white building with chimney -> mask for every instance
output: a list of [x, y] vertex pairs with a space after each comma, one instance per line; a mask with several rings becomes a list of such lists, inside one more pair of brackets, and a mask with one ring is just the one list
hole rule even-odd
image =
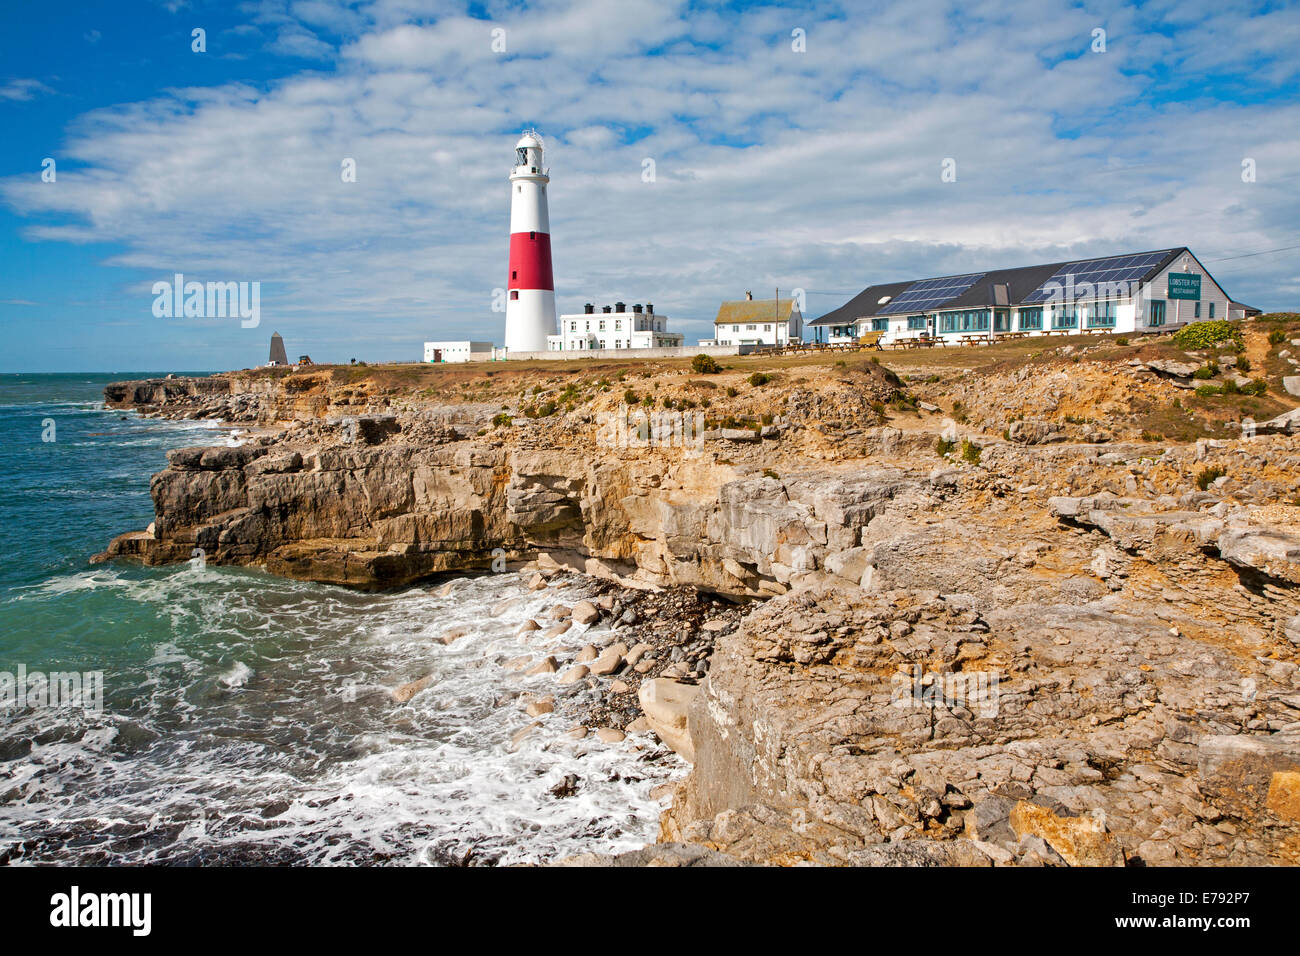
[[667, 331], [668, 316], [655, 313], [653, 304], [634, 304], [629, 312], [622, 301], [605, 306], [598, 312], [593, 304], [586, 304], [583, 313], [560, 315], [559, 334], [547, 336], [547, 350], [554, 352], [585, 351], [603, 349], [624, 350], [679, 347], [683, 344], [684, 334]]

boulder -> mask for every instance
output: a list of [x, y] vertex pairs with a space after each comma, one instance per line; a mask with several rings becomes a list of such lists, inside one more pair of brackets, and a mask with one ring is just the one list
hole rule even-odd
[[1007, 798], [991, 795], [977, 801], [965, 815], [964, 824], [966, 835], [974, 840], [990, 844], [1016, 843], [1016, 838], [1012, 831], [1009, 818], [1015, 802]]
[[1159, 374], [1176, 378], [1190, 378], [1199, 366], [1194, 364], [1165, 359], [1163, 360], [1150, 360], [1145, 363], [1147, 368]]
[[577, 664], [566, 671], [557, 679], [559, 684], [566, 685], [576, 683], [586, 678], [590, 672], [589, 668], [585, 665], [581, 664]]
[[824, 560], [824, 567], [826, 571], [850, 581], [856, 585], [860, 585], [871, 565], [870, 549], [862, 547], [855, 547], [847, 550], [828, 554]]
[[624, 655], [627, 650], [626, 645], [619, 643], [611, 646], [603, 651], [598, 658], [591, 663], [590, 668], [591, 673], [598, 676], [605, 676], [617, 672], [624, 664]]
[[440, 639], [443, 644], [450, 645], [455, 641], [470, 634], [471, 628], [463, 626], [450, 629], [446, 631], [442, 634]]
[[662, 678], [656, 678], [642, 683], [639, 690], [639, 700], [643, 714], [647, 722], [664, 743], [689, 762], [694, 762], [695, 756], [691, 738], [687, 728], [687, 714], [690, 706], [700, 692], [699, 685], [689, 685]]
[[1093, 816], [1063, 817], [1046, 808], [1020, 800], [1008, 815], [1011, 827], [1022, 838], [1027, 835], [1040, 837], [1071, 866], [1123, 866], [1125, 862], [1123, 851], [1099, 819]]
[[594, 623], [600, 619], [600, 611], [589, 601], [584, 600], [576, 603], [573, 607], [571, 613], [572, 619], [577, 623], [581, 625], [589, 625]]
[[557, 669], [557, 660], [552, 656], [548, 656], [525, 671], [526, 676], [555, 673]]
[[399, 703], [406, 703], [417, 694], [428, 687], [432, 679], [431, 674], [401, 685], [392, 691], [392, 698]]

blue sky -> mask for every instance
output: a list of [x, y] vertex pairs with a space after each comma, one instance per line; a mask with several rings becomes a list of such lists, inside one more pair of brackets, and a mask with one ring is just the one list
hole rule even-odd
[[[535, 125], [547, 139], [557, 302], [561, 311], [580, 311], [583, 302], [651, 302], [692, 340], [708, 335], [719, 300], [802, 287], [810, 316], [827, 312], [870, 283], [1188, 244], [1233, 297], [1265, 309], [1300, 309], [1300, 197], [1300, 10], [1294, 4], [989, 2], [738, 4], [592, 0], [466, 4], [416, 1], [118, 2], [5, 5], [0, 21], [0, 315], [7, 336], [0, 371], [238, 368], [264, 362], [272, 330], [319, 361], [418, 359], [425, 338], [501, 339], [505, 317], [491, 306], [506, 273], [510, 151], [522, 127]], [[152, 284], [180, 272], [191, 280], [261, 282], [261, 321], [154, 317]], [[341, 181], [343, 160], [356, 161], [357, 181]], [[941, 181], [943, 160], [956, 161], [956, 182]], [[41, 181], [44, 158], [55, 160], [56, 181]], [[193, 29], [205, 30], [206, 51], [191, 50]], [[1254, 161], [1255, 182], [1241, 180], [1245, 160]]]

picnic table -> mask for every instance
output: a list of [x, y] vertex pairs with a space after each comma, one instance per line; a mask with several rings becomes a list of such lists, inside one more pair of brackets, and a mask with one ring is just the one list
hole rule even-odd
[[985, 334], [966, 334], [959, 337], [962, 345], [968, 345], [975, 346], [987, 341], [989, 337]]

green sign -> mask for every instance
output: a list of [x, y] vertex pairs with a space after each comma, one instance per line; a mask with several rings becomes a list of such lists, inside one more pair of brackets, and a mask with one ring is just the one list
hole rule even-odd
[[1197, 300], [1201, 298], [1200, 292], [1201, 278], [1200, 274], [1182, 273], [1169, 273], [1168, 277], [1167, 298], [1172, 299]]

